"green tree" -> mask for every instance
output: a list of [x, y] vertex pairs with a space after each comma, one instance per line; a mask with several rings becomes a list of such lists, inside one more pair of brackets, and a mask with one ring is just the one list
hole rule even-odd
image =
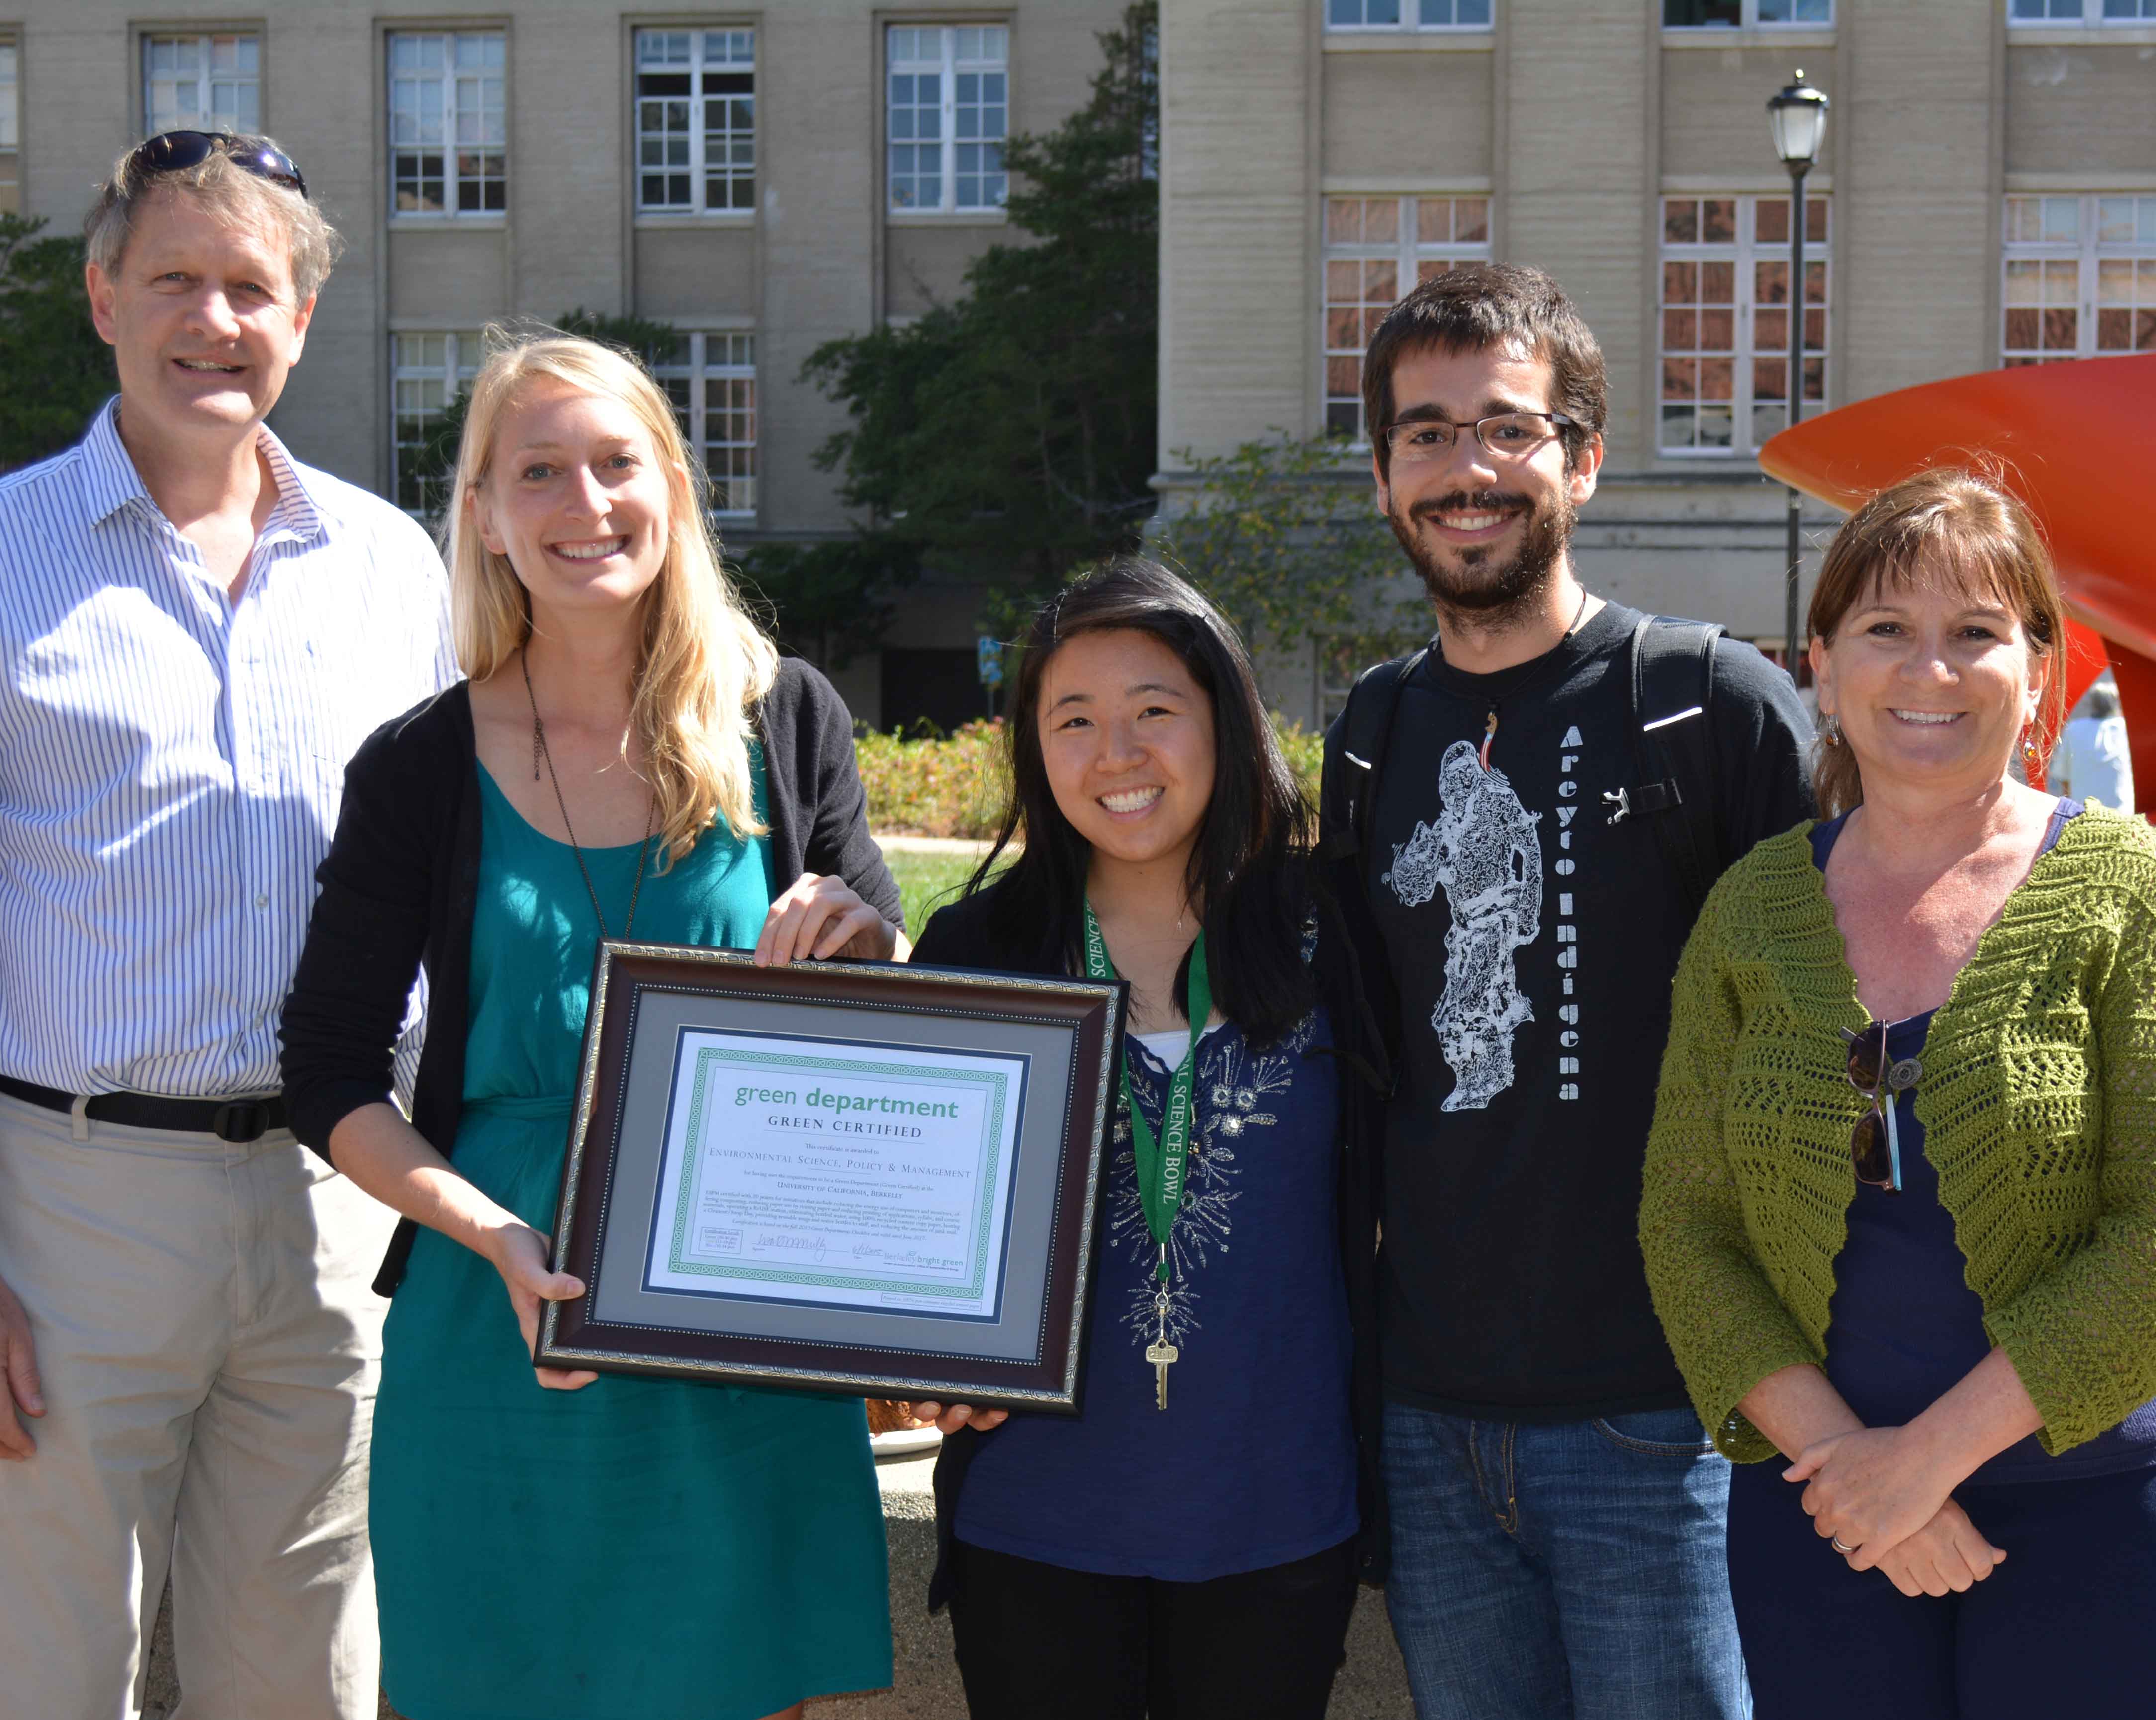
[[844, 501], [870, 515], [867, 540], [986, 581], [1000, 592], [991, 616], [1055, 586], [1075, 566], [1137, 544], [1152, 507], [1158, 329], [1157, 3], [1141, 0], [1100, 41], [1103, 56], [1087, 105], [1052, 132], [1010, 139], [1004, 157], [1013, 177], [1009, 220], [1029, 242], [993, 245], [968, 268], [963, 294], [910, 324], [829, 341], [809, 356], [803, 375], [847, 408], [852, 421], [819, 451], [819, 463], [839, 474]]
[[1376, 508], [1367, 464], [1355, 464], [1336, 438], [1296, 440], [1283, 434], [1271, 441], [1247, 443], [1227, 455], [1203, 458], [1179, 450], [1176, 457], [1195, 479], [1190, 509], [1158, 522], [1154, 548], [1209, 594], [1256, 648], [1286, 650], [1313, 638], [1371, 662], [1427, 635], [1431, 625], [1428, 606]]
[[687, 361], [687, 337], [664, 321], [630, 315], [613, 315], [588, 310], [581, 305], [557, 317], [552, 326], [563, 333], [578, 335], [619, 349], [647, 366]]
[[85, 246], [78, 236], [40, 236], [45, 222], [0, 213], [0, 473], [45, 458], [78, 441], [94, 412], [117, 387], [110, 352], [91, 322], [84, 288]]
[[773, 542], [753, 544], [728, 555], [747, 598], [765, 609], [767, 622], [783, 647], [825, 668], [840, 665], [880, 642], [897, 597], [919, 574], [919, 557], [912, 544], [882, 535], [860, 533], [847, 538], [813, 543]]

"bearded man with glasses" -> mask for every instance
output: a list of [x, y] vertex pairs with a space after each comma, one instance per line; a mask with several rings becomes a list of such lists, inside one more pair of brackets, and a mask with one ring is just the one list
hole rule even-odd
[[1693, 1411], [1650, 1303], [1634, 1221], [1677, 958], [1707, 888], [1755, 843], [1809, 816], [1807, 716], [1787, 675], [1715, 627], [1657, 621], [1587, 591], [1571, 544], [1604, 461], [1604, 364], [1593, 334], [1549, 276], [1527, 268], [1459, 269], [1423, 283], [1390, 312], [1370, 342], [1363, 378], [1378, 504], [1433, 603], [1438, 634], [1423, 651], [1366, 672], [1326, 740], [1322, 853], [1352, 926], [1369, 1002], [1358, 1052], [1390, 1085], [1367, 1089], [1353, 1127], [1365, 1180], [1349, 1197], [1372, 1242], [1352, 1263], [1359, 1322], [1380, 1355], [1383, 1483], [1391, 1530], [1388, 1603], [1419, 1715], [1496, 1720], [1736, 1720], [1748, 1706], [1722, 1548], [1729, 1473]]
[[170, 1572], [182, 1712], [225, 1720], [358, 1720], [377, 1711], [378, 1661], [364, 1488], [383, 1304], [368, 1287], [394, 1219], [293, 1139], [280, 1088], [277, 1027], [338, 811], [345, 762], [372, 728], [453, 680], [444, 572], [426, 533], [388, 503], [295, 461], [264, 423], [300, 356], [337, 244], [293, 161], [267, 139], [176, 131], [123, 156], [86, 218], [90, 310], [116, 356], [120, 391], [74, 448], [0, 480], [0, 1709], [54, 1720], [138, 1712], [147, 1632]]

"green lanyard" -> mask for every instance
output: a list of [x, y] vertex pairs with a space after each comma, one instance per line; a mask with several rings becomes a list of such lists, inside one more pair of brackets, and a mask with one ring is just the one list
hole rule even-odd
[[[1158, 1139], [1132, 1095], [1127, 1057], [1122, 1076], [1122, 1098], [1130, 1118], [1139, 1192], [1149, 1231], [1158, 1246], [1157, 1278], [1164, 1283], [1170, 1278], [1168, 1244], [1184, 1186], [1193, 1115], [1193, 1090], [1199, 1044], [1211, 1012], [1212, 1001], [1202, 928], [1189, 957], [1188, 1006], [1191, 1038], [1188, 1055], [1173, 1074]], [[1084, 919], [1088, 978], [1111, 980], [1116, 978], [1096, 916], [1088, 902]]]

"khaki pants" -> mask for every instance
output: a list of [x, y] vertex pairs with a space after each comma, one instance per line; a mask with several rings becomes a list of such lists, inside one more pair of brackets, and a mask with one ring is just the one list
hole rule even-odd
[[28, 1424], [38, 1449], [27, 1462], [0, 1465], [0, 1720], [119, 1720], [140, 1711], [148, 1630], [170, 1571], [182, 1716], [198, 1720], [370, 1720], [376, 1712], [379, 1656], [365, 1505], [369, 1439], [385, 1305], [368, 1287], [394, 1217], [283, 1133], [249, 1144], [71, 1119], [0, 1094], [0, 1272], [28, 1312], [48, 1413]]

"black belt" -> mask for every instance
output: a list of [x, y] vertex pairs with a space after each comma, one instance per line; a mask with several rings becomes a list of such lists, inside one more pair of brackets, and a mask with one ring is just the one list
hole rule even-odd
[[[270, 1132], [289, 1129], [289, 1113], [284, 1095], [225, 1100], [116, 1093], [90, 1096], [82, 1105], [89, 1119], [138, 1128], [212, 1134], [230, 1144], [249, 1144]], [[49, 1110], [71, 1114], [78, 1100], [74, 1094], [0, 1074], [0, 1092]]]

